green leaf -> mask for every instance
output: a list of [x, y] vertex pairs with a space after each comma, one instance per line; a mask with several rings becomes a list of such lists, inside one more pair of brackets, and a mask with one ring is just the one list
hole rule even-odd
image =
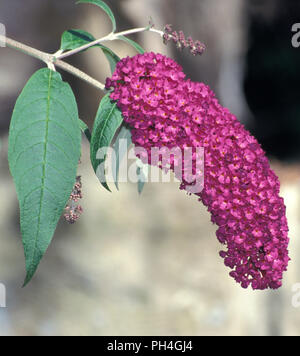
[[121, 60], [112, 50], [107, 47], [103, 46], [104, 45], [99, 45], [101, 48], [107, 59], [110, 65], [111, 73], [113, 74], [116, 68], [117, 63]]
[[129, 148], [132, 143], [131, 132], [125, 125], [122, 125], [121, 128], [117, 134], [115, 138], [115, 141], [113, 147], [115, 154], [114, 158], [116, 159], [112, 161], [112, 168], [113, 176], [116, 188], [119, 189], [119, 177], [120, 163], [121, 163]]
[[147, 181], [148, 173], [148, 166], [143, 163], [138, 157], [136, 163], [137, 164], [137, 168], [138, 186], [138, 193], [141, 194]]
[[103, 1], [101, 0], [80, 0], [76, 3], [78, 4], [83, 3], [93, 4], [100, 7], [103, 11], [104, 10], [111, 20], [112, 24], [112, 31], [115, 32], [116, 28], [116, 21], [113, 13], [109, 6]]
[[73, 93], [69, 85], [63, 82], [60, 75], [46, 68], [36, 72], [28, 82], [16, 102], [10, 126], [8, 159], [10, 168], [15, 184], [20, 207], [21, 232], [25, 253], [27, 275], [24, 286], [31, 280], [39, 264], [51, 241], [58, 222], [69, 198], [76, 178], [76, 174], [81, 148], [81, 138], [77, 106]]
[[85, 135], [89, 142], [91, 141], [91, 134], [89, 129], [87, 125], [83, 121], [79, 119], [79, 126], [81, 130]]
[[[64, 51], [76, 49], [88, 43], [95, 41], [95, 38], [89, 33], [83, 30], [72, 29], [64, 32], [62, 36], [60, 49]], [[109, 48], [101, 44], [96, 45], [89, 48], [97, 47], [101, 48], [109, 63], [112, 73], [115, 71], [116, 64], [120, 61], [120, 58]]]
[[127, 37], [123, 36], [118, 36], [119, 39], [125, 42], [126, 42], [132, 46], [136, 49], [138, 53], [143, 54], [145, 53], [145, 50], [136, 42], [132, 40]]
[[[142, 194], [145, 184], [145, 181], [143, 179], [139, 179], [138, 182], [138, 193], [141, 194]], [[140, 172], [140, 168], [138, 168], [137, 173], [138, 175], [142, 174]]]
[[[115, 153], [115, 160], [112, 160], [112, 168], [114, 181], [117, 189], [119, 190], [119, 174], [120, 164], [124, 158], [129, 148], [132, 143], [132, 137], [131, 132], [129, 128], [123, 124], [118, 131], [116, 135], [114, 140], [113, 149]], [[137, 181], [139, 195], [141, 194], [145, 185], [147, 181], [148, 173], [148, 166], [143, 163], [138, 157], [136, 163], [137, 167], [137, 171], [138, 183]]]
[[94, 41], [96, 39], [91, 34], [83, 30], [73, 29], [64, 32], [61, 39], [61, 44], [60, 49], [65, 51], [68, 50], [72, 50]]
[[110, 147], [114, 137], [117, 131], [121, 125], [123, 121], [122, 112], [117, 108], [117, 104], [111, 101], [109, 97], [110, 94], [107, 94], [102, 100], [99, 107], [94, 124], [91, 141], [90, 152], [90, 156], [92, 165], [97, 176], [101, 184], [109, 191], [110, 190], [106, 181], [105, 164], [107, 153], [108, 147]]

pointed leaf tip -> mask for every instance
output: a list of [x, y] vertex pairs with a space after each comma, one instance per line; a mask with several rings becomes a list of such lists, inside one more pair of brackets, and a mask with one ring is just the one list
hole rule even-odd
[[111, 9], [104, 1], [100, 0], [81, 0], [77, 1], [77, 4], [87, 3], [88, 4], [92, 4], [97, 6], [104, 10], [109, 17], [112, 23], [112, 31], [115, 32], [116, 28], [116, 21], [113, 13]]
[[92, 165], [97, 176], [100, 182], [104, 188], [111, 192], [106, 180], [105, 164], [106, 162], [108, 148], [110, 147], [117, 132], [123, 121], [123, 117], [121, 112], [118, 108], [116, 103], [111, 101], [108, 93], [106, 96], [104, 96], [100, 104], [96, 117], [92, 133], [90, 149], [90, 156]]
[[27, 275], [23, 286], [27, 285], [35, 273], [39, 264], [51, 241], [58, 222], [68, 200], [76, 178], [77, 167], [81, 149], [80, 145], [81, 139], [77, 106], [74, 95], [69, 85], [62, 81], [60, 74], [46, 68], [38, 71], [31, 77], [17, 100], [10, 125], [8, 159], [11, 173], [15, 182], [20, 208], [20, 215], [22, 239], [24, 247]]

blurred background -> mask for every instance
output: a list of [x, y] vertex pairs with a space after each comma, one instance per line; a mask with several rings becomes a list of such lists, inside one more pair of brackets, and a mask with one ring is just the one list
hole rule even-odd
[[[7, 287], [7, 309], [0, 309], [0, 335], [300, 335], [300, 310], [291, 303], [296, 294], [291, 290], [300, 280], [300, 102], [299, 98], [300, 76], [300, 49], [292, 46], [292, 25], [300, 21], [300, 3], [295, 0], [107, 0], [115, 13], [120, 30], [146, 25], [151, 15], [158, 30], [168, 23], [205, 43], [208, 49], [203, 56], [194, 58], [187, 53], [176, 51], [172, 44], [164, 46], [158, 35], [147, 33], [134, 37], [148, 50], [164, 53], [176, 59], [194, 81], [204, 81], [216, 92], [222, 104], [230, 109], [260, 141], [270, 157], [272, 164], [282, 183], [282, 191], [287, 207], [291, 241], [290, 248], [292, 260], [284, 280], [284, 286], [278, 291], [255, 292], [241, 289], [228, 275], [229, 271], [218, 254], [221, 247], [218, 243], [206, 209], [195, 199], [178, 190], [178, 184], [148, 184], [140, 197], [134, 184], [121, 184], [119, 192], [109, 193], [101, 188], [90, 166], [87, 140], [83, 139], [82, 163], [79, 169], [82, 176], [84, 196], [84, 213], [77, 225], [71, 226], [61, 220], [52, 244], [40, 266], [37, 275], [28, 287], [21, 289], [24, 275], [24, 260], [19, 227], [18, 203], [7, 161], [7, 136], [10, 119], [16, 98], [28, 79], [42, 64], [36, 60], [7, 48], [0, 48], [0, 133], [1, 137], [0, 160], [0, 280]], [[0, 0], [0, 22], [6, 26], [8, 36], [32, 46], [53, 53], [59, 48], [61, 34], [66, 29], [81, 28], [100, 38], [110, 30], [110, 22], [100, 10], [91, 5], [76, 5], [74, 0], [12, 0]], [[63, 72], [64, 79], [70, 82], [78, 100], [80, 117], [91, 126], [102, 93]], [[104, 83], [109, 73], [109, 68], [100, 50], [94, 49], [68, 60]], [[134, 50], [123, 43], [110, 44], [119, 56], [134, 55]]]

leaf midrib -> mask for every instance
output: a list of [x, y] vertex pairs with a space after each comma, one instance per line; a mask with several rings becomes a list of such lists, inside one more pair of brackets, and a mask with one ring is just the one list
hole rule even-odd
[[[99, 148], [100, 144], [102, 141], [103, 134], [107, 123], [112, 115], [114, 110], [115, 110], [116, 104], [115, 102], [111, 109], [106, 119], [105, 119], [101, 128], [100, 134], [97, 147]], [[95, 172], [97, 168], [96, 166], [97, 158], [95, 160], [95, 168], [94, 166]], [[103, 159], [103, 161], [105, 161], [106, 155], [105, 155]], [[100, 160], [99, 160], [100, 162], [102, 161]], [[97, 152], [96, 155], [97, 156]]]
[[43, 166], [42, 171], [42, 178], [41, 191], [39, 208], [38, 223], [37, 233], [36, 233], [34, 245], [34, 251], [29, 270], [27, 272], [31, 273], [31, 270], [34, 264], [34, 262], [36, 255], [37, 248], [38, 238], [40, 232], [41, 218], [42, 205], [44, 194], [44, 189], [46, 170], [47, 147], [48, 143], [49, 123], [50, 107], [51, 85], [52, 75], [52, 71], [49, 72], [48, 88], [47, 101], [46, 122], [46, 130], [45, 135], [44, 152], [42, 166]]

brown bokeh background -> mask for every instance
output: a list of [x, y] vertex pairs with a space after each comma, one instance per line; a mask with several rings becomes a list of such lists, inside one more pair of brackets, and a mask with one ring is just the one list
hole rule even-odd
[[[0, 48], [0, 127], [1, 139], [0, 162], [0, 282], [7, 286], [7, 309], [0, 309], [0, 335], [300, 335], [300, 310], [292, 306], [292, 287], [300, 281], [300, 173], [297, 159], [283, 161], [271, 156], [274, 168], [280, 177], [288, 214], [291, 242], [291, 262], [282, 287], [279, 291], [256, 292], [244, 290], [231, 279], [218, 253], [221, 248], [215, 237], [215, 229], [205, 208], [195, 199], [178, 190], [178, 183], [147, 184], [143, 194], [138, 196], [135, 184], [121, 184], [119, 192], [109, 193], [101, 188], [90, 166], [87, 141], [83, 139], [82, 163], [79, 169], [83, 177], [84, 215], [74, 227], [60, 222], [53, 241], [32, 283], [21, 290], [24, 274], [24, 260], [18, 221], [18, 204], [7, 161], [7, 132], [12, 111], [16, 98], [31, 74], [43, 65], [37, 61], [7, 48]], [[151, 15], [158, 29], [169, 23], [206, 43], [208, 49], [204, 56], [195, 58], [185, 53], [176, 52], [173, 46], [164, 46], [158, 36], [148, 33], [135, 37], [146, 49], [163, 53], [173, 57], [182, 64], [186, 73], [194, 80], [207, 82], [225, 105], [252, 129], [259, 118], [245, 94], [244, 81], [247, 70], [247, 55], [254, 40], [251, 36], [251, 20], [258, 15], [263, 23], [270, 24], [279, 16], [285, 16], [281, 7], [290, 1], [271, 0], [255, 1], [231, 0], [107, 0], [115, 13], [120, 30], [147, 24]], [[59, 48], [61, 32], [71, 28], [83, 28], [98, 37], [105, 35], [110, 29], [110, 22], [101, 11], [90, 5], [75, 5], [73, 0], [2, 0], [0, 4], [0, 22], [6, 26], [8, 36], [37, 48], [53, 53]], [[78, 100], [80, 117], [91, 126], [102, 94], [68, 74], [62, 73], [65, 80], [70, 82]], [[93, 49], [69, 61], [103, 82], [109, 74], [109, 67], [99, 49]], [[135, 54], [134, 50], [119, 41], [110, 45], [121, 57]], [[289, 21], [287, 17], [287, 46], [292, 52]], [[265, 61], [263, 51], [258, 57], [258, 61]]]

